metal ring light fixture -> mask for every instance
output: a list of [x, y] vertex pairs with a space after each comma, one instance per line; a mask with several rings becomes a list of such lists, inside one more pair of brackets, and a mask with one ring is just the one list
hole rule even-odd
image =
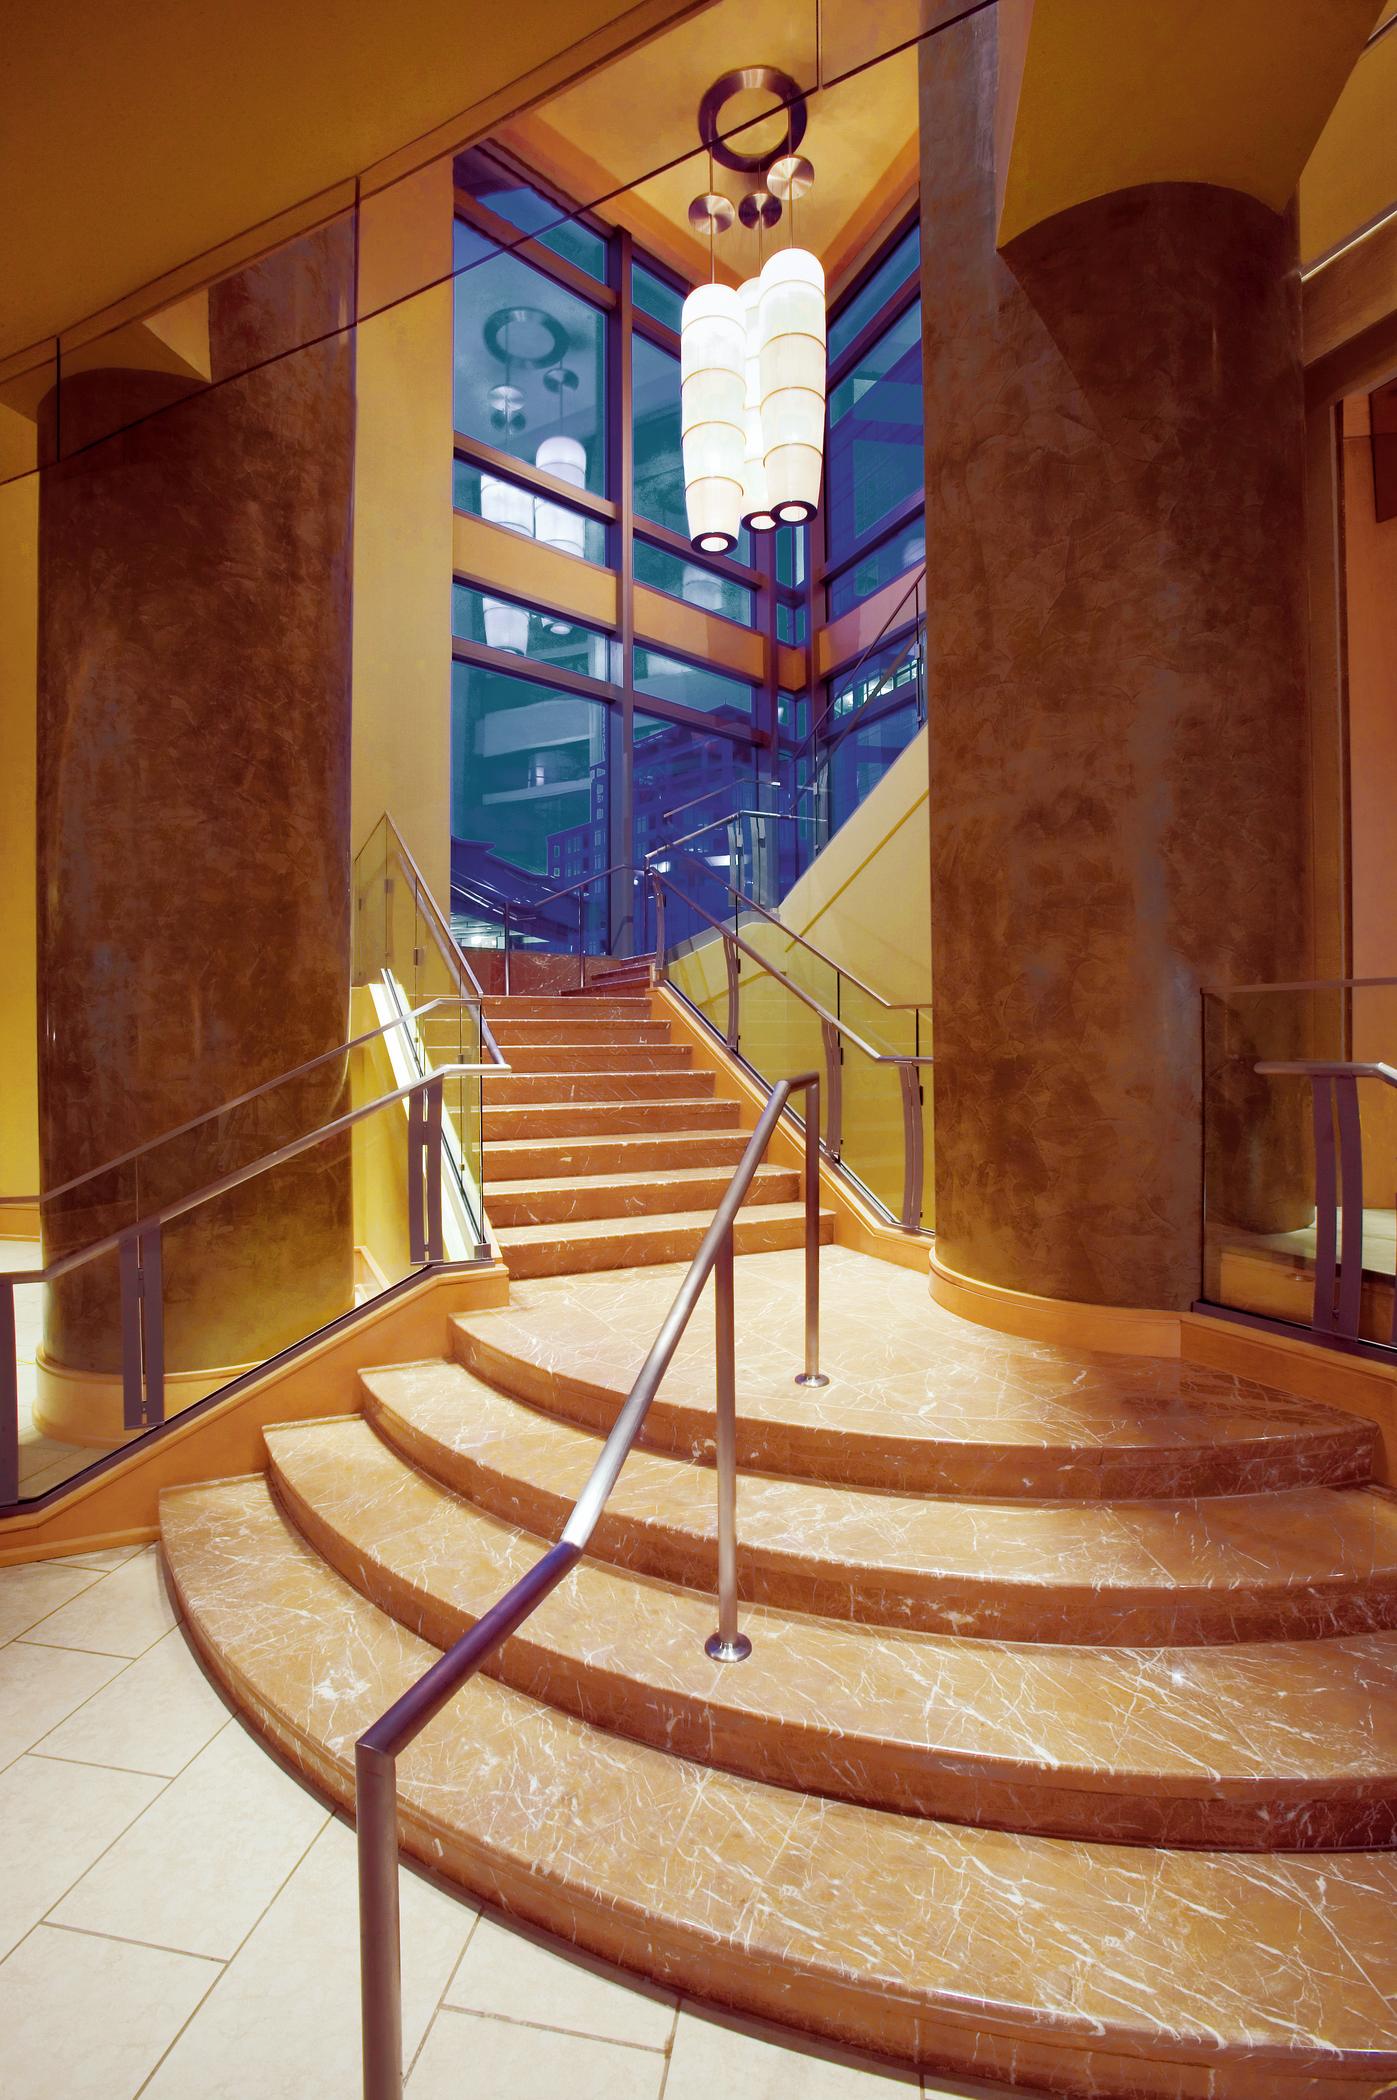
[[[795, 80], [774, 66], [760, 65], [733, 69], [716, 80], [706, 91], [699, 106], [698, 127], [702, 141], [716, 162], [735, 172], [751, 175], [764, 174], [778, 158], [794, 155], [806, 131], [808, 114], [805, 99]], [[743, 154], [720, 136], [719, 115], [726, 103], [740, 91], [767, 90], [785, 107], [786, 135], [769, 153]], [[757, 117], [752, 123], [766, 121]]]
[[[537, 307], [517, 306], [497, 310], [484, 321], [482, 332], [487, 349], [497, 362], [526, 369], [538, 369], [558, 365], [569, 347], [568, 332], [557, 319]], [[543, 330], [547, 338], [545, 347], [531, 356], [505, 340], [511, 327], [526, 327]]]

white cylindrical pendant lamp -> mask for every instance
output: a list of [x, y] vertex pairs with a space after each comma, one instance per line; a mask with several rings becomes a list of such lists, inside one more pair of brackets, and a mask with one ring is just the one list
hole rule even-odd
[[[537, 541], [577, 558], [584, 555], [586, 520], [581, 512], [541, 497], [537, 500], [534, 533]], [[585, 487], [587, 459], [585, 447], [577, 439], [554, 433], [539, 444], [536, 456], [537, 468], [578, 489]]]
[[775, 252], [764, 265], [759, 282], [761, 420], [768, 503], [778, 523], [797, 523], [809, 518], [818, 507], [823, 455], [826, 370], [826, 323], [823, 266], [806, 250], [789, 248]]
[[735, 288], [715, 283], [698, 287], [685, 298], [681, 331], [681, 426], [687, 514], [691, 541], [697, 550], [712, 553], [729, 552], [736, 543], [741, 520], [745, 448], [746, 334], [742, 301]]
[[768, 502], [761, 414], [760, 356], [761, 344], [760, 321], [761, 278], [750, 278], [740, 286], [746, 342], [744, 423], [745, 433], [741, 521], [752, 533], [773, 530], [776, 522]]
[[481, 515], [485, 521], [532, 538], [534, 527], [534, 498], [530, 493], [517, 485], [482, 472], [480, 483]]
[[530, 613], [527, 608], [484, 596], [482, 604], [486, 645], [500, 651], [522, 655], [527, 655]]

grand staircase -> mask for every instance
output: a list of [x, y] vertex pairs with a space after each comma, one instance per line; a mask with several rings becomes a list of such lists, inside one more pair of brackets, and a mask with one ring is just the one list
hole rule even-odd
[[[924, 1277], [835, 1244], [823, 1256], [825, 1390], [797, 1389], [802, 1269], [792, 1176], [776, 1168], [740, 1224], [737, 1294], [740, 1578], [750, 1659], [710, 1662], [715, 1564], [711, 1307], [693, 1319], [584, 1561], [402, 1759], [402, 1825], [407, 1848], [464, 1887], [652, 1979], [932, 2070], [1117, 2100], [1369, 2100], [1397, 2078], [1397, 1501], [1375, 1482], [1372, 1426], [1295, 1396], [1185, 1364], [1051, 1349], [969, 1326], [931, 1303]], [[438, 1359], [366, 1371], [357, 1415], [268, 1430], [265, 1474], [166, 1494], [163, 1551], [193, 1639], [252, 1722], [335, 1799], [352, 1804], [354, 1738], [554, 1540], [665, 1312], [742, 1143], [738, 1115], [642, 998], [500, 1001], [494, 1026], [514, 1072], [492, 1083], [485, 1123], [489, 1212], [513, 1279], [509, 1306], [450, 1320]]]

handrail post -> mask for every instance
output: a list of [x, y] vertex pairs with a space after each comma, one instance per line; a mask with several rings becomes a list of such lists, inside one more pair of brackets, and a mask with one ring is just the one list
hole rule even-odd
[[658, 876], [652, 874], [651, 879], [655, 909], [655, 929], [654, 946], [655, 968], [658, 981], [664, 982], [666, 977], [665, 903], [662, 882]]
[[715, 1345], [718, 1627], [705, 1643], [705, 1653], [716, 1661], [737, 1661], [751, 1654], [751, 1641], [738, 1630], [736, 1552], [736, 1391], [734, 1290], [734, 1227], [728, 1224], [714, 1264], [715, 1310]]
[[736, 1054], [739, 1042], [740, 962], [736, 942], [729, 933], [723, 932], [723, 940], [728, 999], [727, 1004], [726, 1047]]
[[842, 1149], [842, 1052], [837, 1025], [831, 1020], [822, 1020], [821, 1025], [828, 1090], [825, 1148], [832, 1160], [839, 1160]]
[[122, 1236], [118, 1248], [123, 1405], [123, 1428], [133, 1431], [159, 1425], [164, 1417], [163, 1271], [160, 1224], [158, 1220], [143, 1227], [134, 1227]]
[[407, 1172], [407, 1214], [409, 1262], [415, 1264], [424, 1262], [427, 1256], [426, 1229], [424, 1216], [426, 1128], [426, 1099], [422, 1088], [416, 1087], [407, 1097], [408, 1145]]
[[428, 1262], [439, 1263], [443, 1258], [443, 1205], [442, 1198], [444, 1077], [438, 1073], [426, 1086], [425, 1120], [426, 1217], [425, 1254]]
[[504, 903], [503, 924], [504, 990], [504, 996], [510, 996], [511, 984], [510, 955], [510, 902], [507, 896]]
[[830, 1378], [819, 1367], [820, 1299], [820, 1172], [819, 1165], [821, 1090], [818, 1079], [812, 1079], [806, 1087], [804, 1149], [804, 1172], [805, 1244], [804, 1257], [805, 1311], [804, 1368], [794, 1381], [801, 1387], [827, 1387]]
[[900, 1065], [904, 1119], [904, 1191], [901, 1223], [906, 1231], [916, 1231], [920, 1229], [924, 1176], [924, 1142], [920, 1069], [916, 1063], [903, 1060]]
[[17, 1502], [19, 1495], [19, 1462], [18, 1377], [14, 1285], [6, 1280], [0, 1287], [0, 1503]]
[[360, 1741], [356, 1746], [356, 1827], [360, 1932], [363, 2100], [402, 2100], [401, 1948], [399, 1914], [396, 1761]]
[[579, 992], [585, 990], [585, 948], [586, 944], [585, 927], [585, 889], [579, 889], [577, 902], [578, 906], [578, 955], [579, 969], [578, 988]]

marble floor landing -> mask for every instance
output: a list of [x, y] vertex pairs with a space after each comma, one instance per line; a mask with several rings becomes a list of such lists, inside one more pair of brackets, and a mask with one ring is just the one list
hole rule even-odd
[[[0, 1882], [0, 2090], [12, 2100], [358, 2100], [359, 2071], [353, 1832], [235, 1717], [191, 1652], [152, 1549], [125, 1549], [0, 1569], [0, 1797], [6, 1870]], [[634, 1981], [404, 1870], [401, 1885], [410, 2100], [628, 2100], [1034, 2100], [1025, 2089], [901, 2073], [845, 2052], [793, 2045], [791, 2035], [715, 2014]]]

